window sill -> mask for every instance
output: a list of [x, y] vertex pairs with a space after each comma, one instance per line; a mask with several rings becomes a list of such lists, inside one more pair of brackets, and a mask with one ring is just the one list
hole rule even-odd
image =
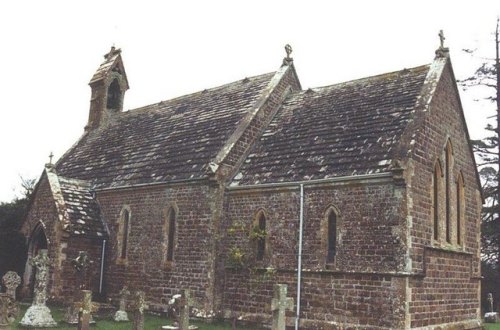
[[425, 246], [426, 249], [437, 251], [452, 253], [459, 254], [468, 255], [472, 256], [474, 254], [465, 251], [463, 246], [458, 246], [450, 244], [444, 244], [440, 242], [433, 242], [432, 246]]
[[126, 265], [124, 266], [128, 265], [128, 259], [126, 258], [117, 258], [116, 260], [116, 264], [119, 265]]

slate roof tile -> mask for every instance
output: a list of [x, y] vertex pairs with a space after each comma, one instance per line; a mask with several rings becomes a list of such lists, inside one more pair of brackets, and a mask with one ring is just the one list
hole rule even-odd
[[296, 92], [289, 97], [246, 159], [231, 185], [242, 185], [297, 181], [384, 172], [390, 169], [392, 148], [398, 143], [402, 133], [412, 118], [416, 102], [429, 69], [428, 65], [419, 67], [319, 88]]
[[100, 216], [99, 206], [91, 192], [91, 187], [89, 183], [81, 180], [70, 179], [58, 176], [59, 183], [65, 206], [69, 216], [70, 224], [70, 233], [73, 235], [82, 235], [88, 237], [95, 237], [102, 238], [107, 236], [107, 234]]
[[98, 188], [171, 181], [205, 177], [209, 162], [213, 159], [232, 133], [240, 120], [244, 117], [260, 97], [275, 73], [268, 73], [170, 100], [117, 114], [115, 119], [105, 128], [92, 131], [82, 138], [76, 147], [69, 151], [57, 164], [57, 172], [62, 176], [92, 181]]

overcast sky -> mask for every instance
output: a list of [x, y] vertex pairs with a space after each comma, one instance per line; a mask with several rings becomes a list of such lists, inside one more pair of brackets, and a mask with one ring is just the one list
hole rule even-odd
[[[439, 42], [437, 35], [440, 29], [444, 30], [457, 78], [463, 78], [472, 73], [477, 61], [461, 52], [461, 48], [480, 48], [482, 56], [494, 56], [493, 32], [500, 9], [500, 1], [299, 1], [200, 1], [27, 1], [0, 1], [0, 161], [0, 201], [11, 201], [20, 185], [20, 176], [27, 178], [39, 177], [51, 151], [55, 161], [79, 138], [87, 121], [90, 97], [89, 80], [112, 45], [121, 48], [130, 87], [125, 96], [125, 109], [130, 109], [255, 75], [277, 70], [285, 54], [283, 47], [287, 42], [293, 46], [293, 57], [303, 88], [318, 87], [431, 62]], [[487, 106], [472, 102], [472, 93], [461, 93], [471, 137], [480, 137], [487, 117], [494, 113]]]

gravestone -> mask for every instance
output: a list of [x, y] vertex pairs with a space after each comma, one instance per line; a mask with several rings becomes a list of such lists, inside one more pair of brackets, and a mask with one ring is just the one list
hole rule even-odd
[[19, 314], [19, 305], [11, 295], [7, 293], [0, 293], [0, 329], [10, 329], [10, 325], [13, 323]]
[[173, 325], [162, 326], [162, 329], [169, 329], [174, 330], [178, 329], [183, 330], [193, 330], [199, 328], [193, 325], [189, 326], [189, 318], [190, 308], [193, 304], [193, 299], [192, 301], [190, 290], [186, 289], [182, 295], [174, 295], [171, 302], [175, 307], [176, 311], [178, 310], [177, 322]]
[[485, 313], [484, 318], [486, 323], [494, 323], [498, 322], [499, 317], [497, 312], [494, 312], [494, 304], [493, 297], [492, 293], [488, 293], [487, 299], [488, 303], [488, 311], [489, 312]]
[[49, 266], [50, 262], [48, 255], [48, 251], [46, 249], [42, 249], [37, 256], [31, 259], [30, 264], [36, 269], [34, 293], [34, 298], [32, 304], [27, 310], [20, 323], [22, 326], [31, 327], [54, 327], [58, 324], [54, 320], [49, 309], [46, 305]]
[[293, 310], [294, 304], [293, 298], [287, 298], [287, 285], [283, 284], [276, 284], [274, 287], [274, 296], [272, 300], [271, 306], [272, 314], [272, 330], [285, 330], [286, 324], [286, 310]]
[[93, 310], [92, 297], [92, 292], [88, 290], [82, 290], [82, 301], [81, 306], [79, 310], [78, 325], [77, 329], [80, 330], [89, 330], [90, 326], [91, 318], [91, 314]]
[[129, 321], [127, 311], [126, 313], [126, 308], [127, 298], [130, 294], [130, 292], [125, 285], [120, 292], [119, 310], [115, 313], [114, 317], [114, 321], [120, 322]]
[[147, 307], [145, 300], [145, 293], [142, 291], [137, 291], [135, 295], [134, 310], [133, 330], [143, 330], [144, 328], [144, 311]]
[[[86, 251], [79, 251], [78, 255], [75, 259], [71, 260], [71, 264], [76, 272], [77, 280], [77, 287], [74, 292], [73, 299], [70, 299], [64, 318], [64, 321], [69, 324], [78, 324], [79, 316], [79, 310], [81, 306], [80, 298], [81, 290], [88, 290], [90, 286], [89, 270], [93, 262], [90, 259]], [[90, 323], [95, 323], [91, 315], [90, 319]]]
[[6, 288], [6, 293], [10, 295], [15, 301], [16, 298], [16, 290], [18, 286], [19, 286], [21, 282], [21, 278], [20, 277], [16, 272], [12, 271], [8, 271], [2, 278], [2, 282], [3, 284]]

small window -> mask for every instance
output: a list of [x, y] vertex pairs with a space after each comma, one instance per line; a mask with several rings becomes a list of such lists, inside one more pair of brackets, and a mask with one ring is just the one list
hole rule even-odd
[[445, 151], [445, 201], [446, 205], [445, 206], [446, 214], [445, 219], [446, 241], [451, 244], [451, 235], [452, 237], [451, 224], [452, 221], [451, 216], [451, 206], [452, 202], [450, 197], [451, 195], [451, 189], [452, 189], [450, 185], [451, 179], [452, 153], [452, 149], [451, 144], [448, 140]]
[[327, 256], [327, 262], [333, 262], [335, 259], [336, 252], [337, 230], [337, 217], [336, 213], [332, 210], [331, 209], [328, 215], [328, 221], [327, 225], [328, 225], [327, 233], [328, 237]]
[[437, 161], [434, 168], [433, 177], [433, 236], [435, 241], [439, 240], [439, 236], [440, 234], [439, 230], [440, 226], [440, 206], [439, 204], [442, 186], [442, 169], [439, 161]]
[[256, 242], [256, 260], [261, 262], [264, 258], [266, 249], [266, 240], [265, 236], [266, 230], [266, 218], [264, 212], [260, 212], [256, 226], [258, 230], [259, 235], [257, 235]]
[[167, 219], [168, 223], [167, 234], [167, 242], [166, 261], [173, 261], [174, 251], [175, 234], [176, 228], [176, 213], [173, 207], [170, 207], [168, 213]]
[[118, 79], [114, 79], [110, 85], [107, 92], [107, 108], [110, 109], [118, 110], [120, 108], [121, 98], [121, 91]]
[[464, 219], [464, 184], [463, 177], [460, 173], [456, 182], [456, 204], [457, 202], [456, 209], [456, 237], [457, 245], [462, 245], [462, 223]]
[[128, 238], [129, 234], [130, 218], [130, 211], [126, 209], [125, 209], [122, 214], [121, 221], [121, 241], [120, 258], [125, 259], [126, 259], [127, 255]]

